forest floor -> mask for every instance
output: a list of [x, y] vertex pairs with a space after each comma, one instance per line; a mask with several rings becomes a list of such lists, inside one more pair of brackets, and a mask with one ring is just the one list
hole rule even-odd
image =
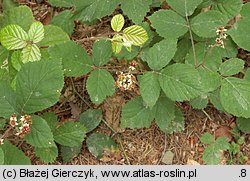
[[[99, 108], [103, 110], [104, 118], [106, 122], [101, 124], [94, 132], [99, 132], [114, 137], [119, 146], [120, 153], [116, 156], [108, 154], [104, 156], [101, 160], [96, 159], [88, 150], [85, 143], [83, 143], [81, 154], [76, 156], [70, 163], [63, 163], [60, 157], [54, 164], [65, 164], [82, 165], [89, 164], [93, 165], [100, 164], [130, 164], [134, 165], [157, 164], [180, 164], [184, 165], [189, 164], [193, 165], [198, 164], [204, 164], [202, 160], [202, 154], [207, 145], [200, 143], [200, 138], [205, 132], [209, 132], [216, 137], [225, 136], [232, 142], [236, 137], [240, 136], [244, 137], [245, 143], [240, 146], [242, 153], [249, 159], [241, 163], [236, 155], [232, 160], [228, 152], [223, 152], [222, 157], [221, 164], [228, 164], [230, 160], [234, 164], [250, 164], [250, 135], [234, 132], [236, 125], [236, 118], [216, 110], [210, 103], [205, 110], [195, 110], [187, 103], [180, 103], [178, 104], [185, 116], [185, 129], [182, 133], [164, 134], [154, 122], [149, 128], [141, 129], [120, 129], [119, 124], [122, 105], [130, 98], [135, 96], [138, 92], [121, 92], [117, 91], [115, 95], [109, 98], [102, 104], [97, 107], [90, 102], [85, 86], [87, 76], [74, 78], [72, 82], [71, 79], [66, 77], [63, 92], [62, 99], [67, 101], [60, 101], [50, 109], [56, 112], [62, 122], [71, 119], [76, 119], [80, 113], [90, 108], [83, 100], [79, 98], [78, 93], [94, 108]], [[74, 32], [71, 38], [75, 41], [84, 38], [111, 31], [110, 26], [111, 15], [110, 17], [105, 17], [98, 21], [95, 25], [89, 26], [82, 25], [76, 21]], [[28, 5], [32, 9], [36, 19], [46, 25], [51, 21], [52, 17], [64, 9], [52, 8], [46, 1], [24, 0], [19, 0], [20, 4]], [[33, 164], [43, 164], [34, 155], [34, 153], [30, 146], [23, 144], [22, 148], [25, 152], [32, 160]], [[246, 61], [246, 67], [250, 67], [250, 53], [239, 48], [238, 58], [239, 57]], [[93, 42], [89, 41], [80, 43], [87, 52], [91, 55]]]

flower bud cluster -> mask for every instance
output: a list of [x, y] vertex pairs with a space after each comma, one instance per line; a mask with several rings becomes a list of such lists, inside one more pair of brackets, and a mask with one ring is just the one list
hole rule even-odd
[[24, 136], [29, 133], [30, 133], [30, 126], [32, 123], [31, 116], [27, 115], [22, 115], [18, 122], [17, 119], [18, 121], [17, 116], [16, 114], [12, 114], [10, 118], [10, 120], [9, 124], [14, 128], [16, 128], [17, 133], [15, 135], [23, 137]]
[[128, 71], [129, 72], [125, 73], [121, 71], [116, 73], [117, 74], [116, 87], [117, 87], [122, 91], [130, 90], [130, 91], [134, 89], [136, 84], [136, 78], [131, 72], [136, 70], [137, 63], [134, 61], [133, 61], [129, 64]]
[[216, 46], [220, 46], [221, 48], [225, 48], [224, 38], [225, 40], [227, 38], [227, 34], [225, 32], [228, 30], [224, 27], [219, 27], [216, 31], [217, 37], [215, 41], [216, 42]]

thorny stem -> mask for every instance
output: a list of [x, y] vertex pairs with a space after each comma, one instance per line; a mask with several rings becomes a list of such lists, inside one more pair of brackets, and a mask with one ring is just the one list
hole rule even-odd
[[3, 134], [0, 138], [0, 140], [5, 138], [10, 130], [12, 129], [11, 125]]
[[106, 38], [105, 36], [109, 36], [118, 34], [122, 34], [121, 33], [113, 32], [108, 32], [110, 33], [101, 34], [94, 36], [85, 38], [78, 40], [75, 41], [78, 42], [83, 42], [93, 40], [112, 40], [110, 38]]
[[197, 65], [197, 61], [195, 48], [194, 41], [193, 37], [192, 32], [191, 26], [189, 21], [188, 16], [186, 16], [186, 20], [188, 25], [190, 37], [191, 41], [192, 47], [194, 58], [194, 64], [195, 68]]
[[89, 107], [91, 107], [91, 105], [80, 95], [76, 89], [72, 78], [70, 78], [73, 90], [84, 103]]
[[[121, 141], [120, 135], [118, 135], [118, 141], [122, 149], [122, 151], [128, 164], [130, 165], [130, 162], [125, 150], [123, 145]], [[112, 137], [116, 134], [118, 133], [106, 122], [106, 121], [102, 119], [102, 121], [113, 133]]]

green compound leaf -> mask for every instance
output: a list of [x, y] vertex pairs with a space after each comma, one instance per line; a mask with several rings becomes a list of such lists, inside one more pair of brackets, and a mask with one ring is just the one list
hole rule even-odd
[[160, 85], [167, 97], [174, 101], [180, 101], [189, 100], [198, 96], [202, 94], [202, 92], [201, 79], [198, 71], [193, 67], [189, 65], [176, 63], [176, 64], [169, 66], [162, 70], [160, 75], [159, 78]]
[[205, 133], [202, 138], [201, 141], [206, 144], [211, 144], [204, 150], [202, 158], [204, 160], [205, 164], [210, 165], [215, 165], [219, 164], [222, 158], [221, 150], [226, 150], [229, 148], [229, 144], [227, 138], [225, 137], [219, 137], [215, 142], [213, 141], [212, 143], [213, 136], [208, 133]]
[[133, 25], [133, 26], [128, 27], [123, 30], [123, 38], [124, 42], [129, 42], [133, 45], [138, 46], [142, 46], [148, 39], [148, 35], [146, 31], [143, 27], [137, 25]]
[[166, 114], [166, 109], [163, 108], [165, 107], [161, 107], [156, 114], [156, 115], [155, 119], [157, 124], [162, 131], [168, 134], [171, 134], [175, 132], [180, 132], [184, 130], [185, 126], [184, 117], [182, 112], [176, 106], [175, 108], [174, 117], [172, 119], [164, 117], [164, 116], [168, 116]]
[[41, 58], [41, 54], [40, 50], [36, 44], [28, 44], [22, 51], [21, 61], [25, 64], [25, 63], [39, 61]]
[[122, 51], [123, 45], [122, 36], [117, 34], [113, 36], [112, 41], [112, 47], [113, 53], [118, 54]]
[[210, 38], [215, 37], [217, 28], [224, 26], [227, 24], [228, 18], [224, 15], [218, 11], [214, 10], [210, 10], [210, 11], [202, 13], [201, 13], [195, 17], [191, 20], [191, 25], [193, 32], [197, 35], [201, 37]]
[[200, 139], [200, 141], [204, 144], [213, 144], [214, 143], [214, 139], [212, 135], [206, 132], [205, 135], [204, 133]]
[[69, 162], [75, 157], [80, 154], [82, 146], [82, 144], [80, 144], [74, 147], [62, 146], [61, 147], [61, 155], [64, 163], [65, 161], [66, 163]]
[[55, 114], [54, 112], [47, 112], [45, 113], [41, 116], [41, 117], [46, 121], [52, 132], [55, 130], [57, 123], [58, 125], [58, 120], [57, 120], [58, 118]]
[[221, 65], [219, 70], [220, 72], [223, 76], [229, 76], [234, 75], [238, 73], [242, 70], [243, 70], [245, 62], [241, 59], [237, 58], [232, 58], [226, 61]]
[[245, 18], [245, 17], [249, 17], [250, 15], [249, 16], [250, 8], [250, 3], [247, 3], [243, 5], [241, 12], [240, 11], [241, 16]]
[[121, 9], [123, 10], [124, 14], [128, 16], [128, 18], [132, 20], [135, 24], [139, 24], [143, 21], [145, 16], [146, 16], [146, 13], [150, 11], [150, 5], [152, 4], [152, 0], [123, 0], [121, 4]]
[[42, 23], [40, 22], [36, 22], [32, 23], [32, 24], [28, 32], [29, 40], [33, 42], [33, 43], [37, 43], [41, 41], [44, 37], [44, 28]]
[[9, 119], [12, 114], [17, 112], [15, 108], [16, 104], [16, 96], [14, 92], [11, 88], [9, 84], [9, 83], [1, 81], [0, 82], [0, 88], [1, 86], [0, 93], [0, 100], [1, 104], [0, 105], [0, 116], [5, 118], [8, 119]]
[[169, 123], [175, 118], [175, 103], [166, 97], [160, 97], [157, 102], [154, 108], [155, 110], [155, 120], [157, 124], [162, 131], [167, 132]]
[[82, 113], [79, 120], [85, 127], [86, 128], [86, 132], [88, 133], [94, 130], [100, 123], [103, 118], [102, 115], [102, 111], [98, 109], [88, 109], [88, 110]]
[[63, 74], [62, 67], [59, 62], [51, 61], [40, 61], [38, 62], [32, 62], [25, 64], [17, 74], [16, 92], [17, 96], [17, 102], [20, 108], [21, 112], [29, 113], [33, 113], [37, 111], [40, 111], [49, 107], [56, 103], [59, 100], [60, 92], [64, 84], [64, 79]]
[[237, 118], [236, 122], [237, 120], [237, 127], [243, 132], [247, 134], [249, 134], [250, 132], [250, 119], [242, 118]]
[[107, 96], [110, 96], [114, 94], [115, 90], [115, 83], [114, 79], [111, 74], [107, 71], [106, 70], [96, 69], [98, 70], [94, 70], [90, 75], [87, 81], [87, 90], [90, 96], [91, 101], [96, 104], [99, 104], [103, 102]]
[[186, 56], [192, 46], [191, 41], [189, 38], [184, 38], [180, 40], [177, 44], [177, 50], [173, 58], [173, 60], [177, 63], [184, 63], [185, 59]]
[[75, 77], [83, 75], [89, 73], [92, 69], [91, 65], [93, 65], [92, 61], [90, 57], [84, 50], [80, 45], [78, 45], [72, 41], [67, 41], [67, 42], [57, 45], [48, 48], [50, 59], [54, 61], [62, 60], [63, 67], [65, 75], [71, 77]]
[[2, 7], [3, 11], [9, 10], [13, 8], [18, 7], [19, 4], [14, 0], [4, 0], [2, 3]]
[[115, 10], [117, 6], [120, 2], [120, 0], [111, 0], [113, 1], [107, 0], [92, 0], [89, 2], [86, 1], [85, 4], [89, 3], [88, 4], [88, 6], [81, 10], [79, 17], [79, 20], [83, 22], [91, 22], [95, 20], [111, 14]]
[[1, 30], [0, 35], [1, 44], [7, 49], [10, 50], [20, 49], [25, 47], [27, 44], [28, 39], [28, 35], [20, 26], [16, 25], [9, 25], [7, 26]]
[[0, 130], [3, 130], [5, 126], [6, 122], [7, 121], [3, 118], [1, 118], [0, 121]]
[[4, 153], [1, 147], [0, 148], [0, 165], [3, 165], [4, 163]]
[[125, 23], [125, 20], [122, 14], [118, 14], [114, 16], [111, 21], [111, 26], [113, 30], [117, 32], [121, 31]]
[[196, 98], [191, 100], [190, 102], [191, 106], [195, 109], [202, 109], [206, 108], [208, 103], [208, 99], [207, 96], [200, 96]]
[[81, 123], [75, 122], [65, 122], [65, 123], [56, 129], [54, 131], [54, 138], [56, 142], [64, 146], [66, 146], [73, 147], [78, 145], [85, 139], [86, 135], [86, 129]]
[[171, 10], [161, 10], [159, 11], [154, 13], [149, 19], [151, 21], [152, 25], [156, 30], [157, 33], [161, 36], [167, 38], [178, 38], [183, 35], [188, 31], [188, 26], [184, 18], [179, 15], [173, 11]]
[[87, 1], [71, 0], [48, 0], [48, 1], [52, 6], [61, 7], [71, 7], [82, 6], [86, 5], [85, 6], [90, 4], [91, 1]]
[[169, 5], [180, 14], [183, 16], [188, 16], [192, 15], [197, 7], [202, 1], [203, 0], [166, 0]]
[[92, 54], [92, 58], [94, 63], [96, 66], [100, 66], [104, 65], [109, 62], [112, 55], [112, 47], [109, 41], [96, 41], [93, 46]]
[[174, 56], [176, 51], [177, 51], [177, 39], [165, 39], [158, 43], [157, 43], [152, 47], [141, 52], [141, 56], [142, 60], [147, 62], [150, 68], [154, 70], [160, 70], [167, 65], [171, 61]]
[[63, 43], [70, 40], [69, 36], [59, 27], [52, 25], [46, 25], [48, 26], [44, 26], [44, 39], [37, 44], [40, 46], [51, 46]]
[[228, 33], [232, 38], [235, 43], [240, 47], [246, 50], [250, 51], [250, 34], [244, 32], [249, 32], [250, 30], [250, 14], [249, 16], [244, 18], [240, 20], [235, 24], [234, 25], [228, 32]]
[[22, 61], [22, 54], [20, 50], [16, 51], [14, 51], [11, 56], [11, 64], [13, 67], [14, 68], [18, 71], [20, 71], [21, 68], [23, 64]]
[[53, 142], [54, 142], [53, 135], [50, 128], [45, 120], [38, 116], [34, 115], [32, 117], [32, 123], [30, 126], [30, 133], [26, 135], [24, 139], [28, 142], [27, 143], [31, 144], [32, 146], [41, 148], [43, 147], [48, 148], [46, 147], [51, 147]]
[[225, 112], [223, 106], [222, 108], [220, 97], [220, 93], [219, 89], [218, 89], [214, 91], [209, 93], [208, 96], [210, 101], [215, 107], [217, 109], [221, 111]]
[[20, 149], [10, 143], [9, 141], [5, 140], [3, 145], [0, 145], [0, 147], [3, 151], [4, 153], [4, 165], [29, 165], [31, 164], [30, 159], [26, 156], [25, 155]]
[[110, 137], [106, 135], [98, 133], [94, 133], [88, 137], [86, 142], [87, 144], [88, 149], [96, 158], [100, 159], [102, 156], [104, 151], [114, 151], [118, 149], [118, 147], [114, 140]]
[[160, 95], [161, 89], [158, 80], [158, 75], [154, 72], [148, 72], [141, 76], [140, 80], [139, 78], [140, 86], [140, 92], [142, 97], [144, 101], [147, 105], [148, 106], [152, 109], [152, 108], [156, 103]]
[[228, 77], [223, 80], [221, 89], [220, 94], [221, 103], [224, 109], [229, 113], [233, 114], [234, 116], [241, 117], [250, 118], [250, 96], [249, 92], [250, 88], [250, 83], [249, 81], [233, 77]]
[[137, 97], [137, 98], [131, 100], [126, 103], [122, 110], [121, 123], [121, 127], [126, 128], [148, 128], [150, 125], [153, 119], [153, 115], [154, 116], [151, 112], [149, 107], [146, 107], [146, 104], [145, 106], [143, 100], [141, 97]]
[[26, 32], [28, 31], [31, 25], [34, 21], [34, 19], [32, 11], [28, 6], [18, 6], [20, 7], [11, 8], [3, 13], [3, 17], [0, 22], [0, 28], [2, 28], [8, 25], [13, 24], [18, 25], [23, 28]]
[[241, 0], [217, 0], [217, 2], [215, 2], [215, 3], [212, 7], [212, 8], [221, 12], [221, 13], [225, 15], [230, 19], [234, 17], [240, 13], [242, 6], [243, 5]]
[[41, 148], [43, 147], [39, 148], [41, 147], [35, 147], [35, 152], [36, 156], [40, 158], [43, 162], [48, 163], [53, 163], [56, 159], [58, 155], [58, 149], [54, 142], [53, 141], [53, 146], [49, 147]]
[[73, 15], [72, 11], [68, 10], [66, 10], [64, 11], [53, 17], [53, 18], [51, 22], [52, 25], [54, 25], [58, 26], [64, 30], [64, 31], [70, 35], [73, 33], [74, 27], [74, 22]]

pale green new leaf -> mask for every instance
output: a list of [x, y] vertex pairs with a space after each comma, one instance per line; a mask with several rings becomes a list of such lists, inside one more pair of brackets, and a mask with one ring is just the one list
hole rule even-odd
[[191, 25], [193, 32], [197, 35], [201, 37], [209, 38], [214, 37], [216, 36], [216, 32], [217, 28], [226, 26], [228, 20], [227, 16], [224, 15], [218, 11], [214, 10], [210, 10], [210, 11], [205, 12], [198, 15], [191, 20]]
[[222, 83], [220, 94], [221, 103], [224, 109], [229, 113], [233, 114], [234, 116], [241, 117], [250, 118], [250, 96], [249, 92], [250, 88], [250, 83], [249, 81], [233, 77], [228, 77], [223, 80]]
[[126, 103], [122, 110], [121, 121], [121, 127], [126, 128], [148, 128], [150, 125], [153, 119], [153, 115], [154, 116], [150, 110], [150, 108], [145, 105], [144, 104], [142, 97], [138, 97], [136, 98], [131, 100]]
[[81, 76], [88, 73], [92, 70], [92, 65], [93, 65], [92, 61], [90, 57], [84, 50], [81, 46], [72, 41], [67, 41], [67, 42], [57, 45], [48, 48], [49, 53], [50, 57], [51, 60], [56, 61], [61, 60], [63, 65], [64, 73], [66, 76], [73, 77]]
[[36, 156], [40, 158], [43, 162], [48, 163], [53, 163], [56, 159], [58, 155], [58, 149], [54, 142], [53, 141], [53, 146], [49, 147], [35, 147], [35, 152]]
[[95, 133], [91, 135], [87, 138], [86, 144], [87, 143], [88, 150], [89, 150], [91, 154], [93, 154], [96, 158], [101, 159], [102, 155], [103, 155], [104, 151], [110, 152], [115, 151], [119, 148], [118, 147], [114, 140], [110, 137], [106, 135], [99, 133]]
[[111, 21], [111, 26], [113, 30], [117, 32], [121, 31], [124, 25], [125, 21], [125, 20], [122, 14], [118, 14], [114, 16]]
[[32, 24], [28, 32], [29, 40], [33, 42], [33, 43], [37, 43], [41, 41], [44, 37], [44, 28], [42, 23], [40, 22], [36, 22], [32, 23]]
[[219, 70], [222, 75], [225, 76], [230, 76], [238, 73], [242, 70], [243, 70], [245, 62], [241, 59], [237, 58], [232, 58], [228, 60], [227, 60], [221, 65]]
[[27, 44], [28, 39], [28, 35], [20, 26], [16, 25], [8, 25], [1, 30], [0, 35], [1, 44], [7, 49], [10, 50], [20, 49], [25, 47]]
[[169, 5], [180, 14], [183, 16], [188, 16], [192, 15], [195, 10], [197, 7], [202, 1], [203, 0], [166, 0]]
[[54, 138], [56, 142], [62, 145], [72, 147], [79, 145], [85, 138], [86, 136], [86, 129], [81, 123], [75, 122], [65, 122], [65, 123], [61, 125], [61, 126], [54, 130]]
[[160, 70], [164, 67], [171, 61], [174, 56], [176, 51], [177, 51], [177, 39], [165, 39], [160, 42], [155, 44], [153, 47], [146, 49], [141, 52], [141, 56], [142, 60], [147, 62], [150, 68], [154, 70]]
[[38, 61], [41, 59], [41, 54], [40, 50], [36, 44], [28, 44], [22, 51], [22, 55], [21, 60], [24, 64], [29, 62], [33, 62]]
[[52, 18], [51, 23], [53, 25], [59, 26], [61, 28], [67, 33], [70, 35], [73, 33], [74, 27], [74, 22], [73, 15], [74, 15], [72, 11], [68, 10], [66, 10], [62, 12]]
[[110, 96], [114, 94], [115, 90], [115, 83], [114, 79], [111, 74], [107, 71], [106, 70], [96, 69], [98, 70], [94, 70], [90, 75], [87, 81], [87, 90], [90, 96], [91, 101], [96, 104], [99, 104], [103, 102], [107, 96]]
[[122, 51], [123, 43], [122, 36], [117, 34], [113, 36], [112, 41], [112, 47], [113, 53], [118, 54]]
[[235, 43], [240, 47], [246, 50], [250, 51], [250, 34], [245, 32], [250, 32], [250, 14], [249, 17], [245, 17], [240, 20], [236, 23], [234, 25], [228, 32], [228, 33], [232, 38]]
[[152, 108], [156, 103], [160, 95], [161, 89], [158, 80], [158, 75], [154, 72], [148, 72], [141, 76], [139, 80], [140, 84], [140, 93], [144, 101], [147, 105], [148, 106], [152, 109]]
[[159, 78], [160, 85], [167, 97], [174, 101], [182, 101], [189, 100], [203, 94], [201, 82], [201, 78], [198, 71], [193, 67], [189, 65], [175, 63], [177, 64], [171, 65], [162, 70], [160, 75]]
[[225, 15], [230, 19], [233, 18], [240, 13], [242, 6], [243, 5], [241, 0], [220, 0], [216, 2], [215, 3], [212, 7], [214, 7], [212, 8], [219, 11]]
[[20, 7], [11, 8], [6, 11], [4, 11], [3, 16], [3, 17], [0, 22], [0, 28], [2, 28], [8, 25], [14, 24], [19, 26], [24, 29], [27, 33], [31, 25], [34, 21], [34, 19], [32, 11], [28, 6], [18, 6]]
[[38, 43], [39, 46], [52, 46], [58, 44], [65, 43], [65, 42], [70, 40], [70, 39], [67, 33], [66, 33], [59, 27], [52, 25], [46, 25], [48, 26], [44, 26], [44, 36], [43, 40]]
[[148, 36], [146, 30], [145, 31], [143, 27], [137, 25], [133, 25], [133, 26], [128, 27], [123, 30], [123, 38], [124, 42], [131, 42], [131, 44], [137, 46], [141, 46], [148, 40]]
[[110, 42], [108, 41], [96, 41], [93, 46], [92, 55], [93, 62], [96, 66], [100, 66], [104, 65], [109, 62], [112, 55], [112, 47]]
[[150, 5], [152, 4], [152, 0], [123, 0], [121, 4], [121, 9], [122, 9], [124, 14], [128, 16], [128, 18], [132, 20], [135, 24], [139, 24], [143, 21], [145, 16], [146, 16], [147, 12], [151, 11], [150, 10]]
[[188, 26], [184, 18], [179, 15], [173, 11], [171, 10], [161, 10], [156, 12], [151, 16], [149, 18], [150, 22], [151, 20], [152, 25], [156, 30], [157, 33], [161, 36], [167, 38], [177, 38], [185, 34], [188, 30]]
[[31, 163], [30, 159], [26, 156], [25, 155], [19, 148], [13, 145], [7, 140], [5, 140], [3, 145], [0, 145], [0, 148], [3, 150], [4, 154], [4, 165], [30, 165]]
[[61, 63], [56, 61], [40, 61], [38, 62], [32, 62], [25, 64], [17, 74], [16, 86], [17, 102], [19, 106], [21, 112], [29, 113], [33, 113], [37, 111], [40, 111], [47, 108], [51, 106], [57, 102], [59, 98], [61, 89], [62, 89], [64, 84], [64, 80], [62, 68]]
[[35, 147], [43, 148], [47, 147], [51, 147], [54, 140], [53, 135], [50, 128], [45, 120], [39, 116], [33, 115], [32, 118], [32, 123], [30, 126], [30, 133], [26, 135], [24, 139], [30, 144]]

